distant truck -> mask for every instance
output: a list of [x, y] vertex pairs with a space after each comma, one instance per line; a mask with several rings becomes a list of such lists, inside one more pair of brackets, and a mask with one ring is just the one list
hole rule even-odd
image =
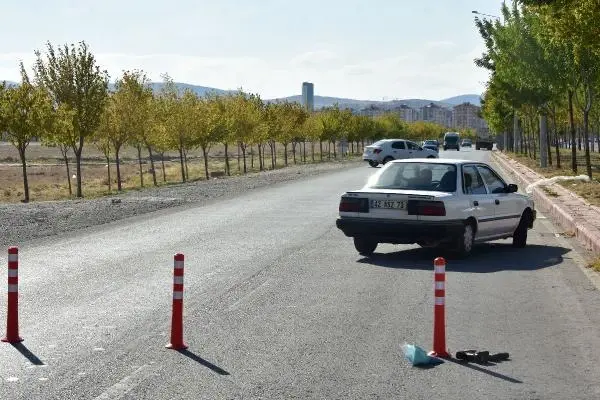
[[478, 133], [476, 138], [475, 145], [476, 150], [485, 149], [492, 151], [491, 150], [493, 149], [494, 139], [488, 135], [489, 136], [485, 136], [480, 133]]
[[493, 148], [494, 141], [490, 138], [478, 138], [475, 144], [476, 150], [485, 149], [490, 150], [490, 152]]

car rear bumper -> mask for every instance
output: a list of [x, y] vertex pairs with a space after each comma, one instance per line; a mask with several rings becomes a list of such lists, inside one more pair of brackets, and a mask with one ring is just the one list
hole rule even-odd
[[368, 237], [380, 243], [409, 244], [420, 242], [444, 242], [460, 236], [463, 232], [464, 224], [463, 220], [431, 221], [414, 220], [404, 221], [381, 219], [355, 218], [340, 217], [336, 221], [336, 225], [347, 237]]

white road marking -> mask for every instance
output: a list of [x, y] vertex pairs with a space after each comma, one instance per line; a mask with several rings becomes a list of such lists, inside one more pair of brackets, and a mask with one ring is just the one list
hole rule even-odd
[[95, 399], [99, 400], [110, 399], [116, 399], [121, 398], [153, 374], [154, 367], [148, 364], [146, 364], [135, 370], [131, 375], [127, 376], [109, 388]]

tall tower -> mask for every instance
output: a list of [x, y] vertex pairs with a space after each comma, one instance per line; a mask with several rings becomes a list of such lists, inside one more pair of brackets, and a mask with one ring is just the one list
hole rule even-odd
[[313, 112], [314, 110], [314, 84], [309, 82], [303, 82], [302, 85], [302, 104], [308, 112]]

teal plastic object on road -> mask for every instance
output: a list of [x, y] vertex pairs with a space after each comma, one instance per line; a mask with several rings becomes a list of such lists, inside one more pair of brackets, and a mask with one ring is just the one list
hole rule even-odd
[[433, 357], [429, 356], [426, 351], [418, 346], [406, 343], [401, 346], [405, 357], [413, 366], [428, 365], [434, 365], [439, 364], [443, 362], [443, 360]]

